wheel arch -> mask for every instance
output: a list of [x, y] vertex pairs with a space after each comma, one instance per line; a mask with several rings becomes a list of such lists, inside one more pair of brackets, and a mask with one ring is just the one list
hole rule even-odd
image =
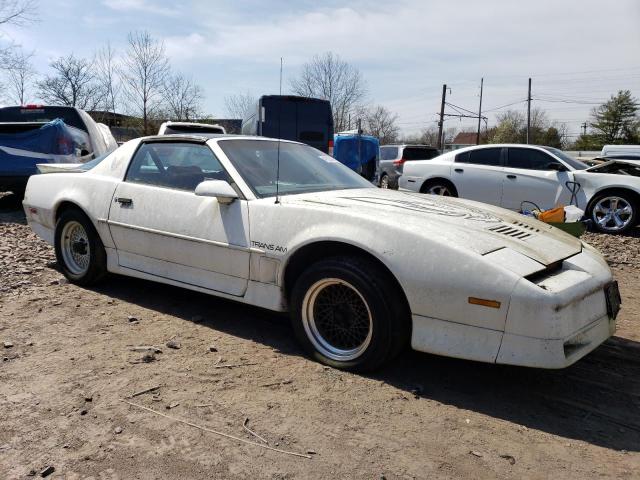
[[78, 210], [84, 214], [88, 218], [90, 218], [84, 210], [75, 202], [68, 200], [63, 200], [57, 205], [54, 211], [54, 221], [57, 222], [61, 215], [66, 211], [74, 209]]
[[106, 233], [102, 231], [86, 210], [79, 205], [79, 203], [68, 199], [64, 199], [55, 206], [53, 213], [53, 217], [54, 227], [64, 212], [71, 210], [76, 210], [82, 213], [89, 221], [100, 239], [105, 246], [111, 246], [110, 238], [105, 238]]
[[[397, 291], [401, 301], [406, 308], [406, 310], [410, 315], [410, 309], [408, 299], [405, 292], [397, 278], [384, 262], [372, 253], [358, 246], [343, 241], [335, 240], [322, 240], [303, 245], [292, 253], [285, 264], [282, 276], [284, 296], [288, 302], [295, 283], [308, 266], [323, 258], [346, 255], [366, 258], [374, 263], [385, 272]], [[411, 318], [406, 318], [409, 323]]]
[[608, 186], [600, 189], [594, 192], [588, 202], [587, 207], [587, 212], [589, 212], [592, 206], [595, 198], [604, 194], [628, 194], [632, 198], [636, 205], [636, 206], [640, 207], [640, 192], [637, 191], [629, 187], [621, 186]]
[[426, 187], [433, 183], [440, 182], [446, 183], [448, 185], [452, 188], [456, 196], [458, 196], [458, 190], [454, 183], [450, 179], [440, 176], [436, 176], [434, 177], [426, 178], [420, 187], [419, 192], [421, 193], [425, 193]]

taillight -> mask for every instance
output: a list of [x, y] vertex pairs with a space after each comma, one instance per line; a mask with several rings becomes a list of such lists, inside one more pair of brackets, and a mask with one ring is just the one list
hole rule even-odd
[[334, 149], [334, 142], [333, 140], [329, 140], [328, 145], [328, 154], [333, 157]]
[[393, 165], [396, 166], [401, 166], [407, 161], [403, 158], [393, 161]]
[[43, 107], [43, 105], [33, 104], [28, 104], [21, 107], [24, 109], [30, 110], [35, 109], [42, 109]]

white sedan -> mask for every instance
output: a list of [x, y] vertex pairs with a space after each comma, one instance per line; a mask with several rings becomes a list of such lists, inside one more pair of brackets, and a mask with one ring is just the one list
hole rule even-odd
[[374, 369], [410, 344], [415, 350], [479, 361], [558, 369], [574, 363], [613, 334], [620, 303], [617, 285], [599, 252], [554, 228], [502, 209], [464, 200], [380, 190], [324, 153], [299, 143], [252, 137], [200, 137], [156, 136], [130, 141], [87, 171], [35, 175], [29, 181], [24, 202], [28, 223], [37, 234], [54, 245], [58, 261], [69, 281], [88, 286], [111, 272], [170, 284], [277, 311], [290, 311], [295, 335], [313, 358], [335, 367], [357, 370]]
[[407, 162], [399, 182], [400, 188], [418, 192], [466, 198], [514, 210], [522, 208], [532, 209], [532, 203], [521, 205], [523, 201], [531, 202], [543, 209], [549, 209], [559, 205], [568, 205], [572, 202], [581, 208], [600, 231], [608, 233], [624, 233], [635, 227], [640, 221], [640, 165], [620, 160], [611, 161], [591, 168], [557, 149], [549, 147], [511, 144], [505, 145], [496, 145], [469, 147], [449, 152], [431, 160]]

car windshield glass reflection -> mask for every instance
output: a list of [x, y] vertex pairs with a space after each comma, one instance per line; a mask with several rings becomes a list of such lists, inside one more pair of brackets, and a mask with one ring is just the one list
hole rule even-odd
[[318, 150], [306, 145], [284, 142], [257, 140], [221, 140], [218, 144], [253, 191], [259, 197], [276, 196], [276, 180], [279, 166], [279, 194], [283, 195], [319, 191], [361, 188], [373, 188], [373, 185], [360, 176], [331, 157]]

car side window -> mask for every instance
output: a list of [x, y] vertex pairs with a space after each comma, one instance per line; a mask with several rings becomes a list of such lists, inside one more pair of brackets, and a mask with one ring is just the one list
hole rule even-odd
[[205, 180], [230, 180], [228, 175], [214, 154], [208, 146], [194, 143], [162, 142], [141, 144], [133, 158], [124, 181], [146, 184], [183, 190], [194, 191], [197, 185]]
[[456, 155], [455, 162], [462, 163], [466, 163], [491, 166], [500, 166], [501, 162], [500, 158], [501, 154], [501, 148], [482, 148], [482, 149], [467, 151]]
[[552, 163], [558, 164], [559, 162], [545, 153], [538, 150], [525, 148], [509, 148], [506, 164], [507, 167], [514, 168], [536, 170], [551, 170], [548, 165]]
[[381, 147], [380, 150], [380, 159], [383, 160], [392, 160], [397, 158], [398, 156], [398, 148], [396, 147]]

